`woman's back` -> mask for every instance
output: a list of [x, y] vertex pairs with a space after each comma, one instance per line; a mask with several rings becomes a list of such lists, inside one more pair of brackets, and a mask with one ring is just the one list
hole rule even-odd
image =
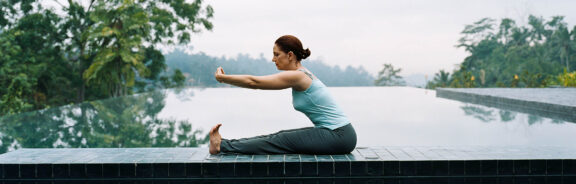
[[328, 128], [332, 130], [346, 125], [350, 123], [349, 121], [340, 108], [335, 102], [328, 90], [326, 86], [319, 80], [311, 75], [308, 71], [301, 69], [298, 70], [307, 74], [312, 80], [312, 84], [304, 91], [292, 90], [293, 101], [293, 105], [295, 109], [303, 113], [313, 122], [316, 127], [324, 127]]

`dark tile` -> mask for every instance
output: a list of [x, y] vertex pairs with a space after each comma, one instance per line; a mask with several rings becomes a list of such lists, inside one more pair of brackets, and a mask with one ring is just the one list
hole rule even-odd
[[484, 178], [478, 177], [466, 177], [464, 181], [464, 183], [469, 184], [467, 183], [474, 184], [483, 183], [482, 179]]
[[319, 160], [317, 160], [315, 155], [310, 155], [302, 154], [301, 156], [300, 154], [301, 161], [304, 162], [316, 162]]
[[139, 178], [150, 178], [154, 177], [154, 171], [153, 164], [149, 163], [139, 163], [135, 165], [136, 169], [136, 176]]
[[266, 177], [268, 176], [268, 172], [267, 165], [265, 162], [252, 162], [251, 165], [251, 172], [253, 177]]
[[268, 165], [268, 175], [273, 177], [277, 177], [285, 175], [284, 174], [284, 155], [271, 155], [269, 156]]
[[102, 164], [86, 164], [86, 176], [89, 178], [101, 178], [103, 175], [103, 169]]
[[497, 184], [514, 184], [514, 178], [512, 177], [498, 177], [498, 181]]
[[562, 175], [562, 160], [548, 160], [546, 161], [547, 175]]
[[201, 163], [186, 163], [186, 176], [189, 177], [197, 177], [202, 176], [202, 167]]
[[[203, 162], [202, 165], [202, 173], [203, 177], [217, 177], [218, 175], [218, 163], [214, 162]], [[156, 171], [155, 173], [157, 173]], [[156, 170], [156, 167], [155, 168]]]
[[50, 178], [52, 178], [52, 164], [39, 164], [36, 166], [37, 174], [37, 178], [45, 179]]
[[496, 177], [482, 177], [480, 183], [483, 184], [497, 184], [499, 183], [499, 179]]
[[449, 176], [450, 174], [450, 172], [449, 161], [432, 161], [432, 170], [433, 170], [432, 174], [435, 176]]
[[562, 161], [563, 169], [563, 174], [566, 175], [576, 175], [576, 160], [564, 160]]
[[119, 164], [119, 177], [126, 178], [132, 178], [136, 176], [136, 164], [134, 163], [121, 163], [123, 164]]
[[351, 162], [349, 161], [335, 161], [334, 164], [334, 175], [337, 176], [350, 176], [351, 174]]
[[513, 161], [509, 160], [499, 160], [497, 161], [498, 167], [498, 174], [499, 176], [512, 175], [514, 174], [514, 168]]
[[416, 175], [419, 176], [432, 176], [434, 172], [433, 173], [432, 161], [415, 161], [416, 166]]
[[274, 162], [284, 162], [284, 155], [269, 155], [269, 160], [267, 161]]
[[71, 164], [69, 165], [70, 169], [70, 177], [73, 178], [85, 178], [86, 176], [86, 165], [84, 164]]
[[529, 183], [532, 184], [539, 184], [546, 183], [546, 177], [531, 177]]
[[576, 177], [572, 176], [570, 177], [562, 177], [562, 184], [571, 184], [576, 183]]
[[102, 165], [103, 169], [103, 177], [108, 178], [115, 178], [119, 176], [119, 165], [117, 164], [107, 163]]
[[237, 162], [251, 162], [253, 158], [253, 155], [238, 155], [236, 161]]
[[481, 171], [482, 175], [487, 176], [494, 176], [498, 175], [498, 161], [496, 160], [485, 160], [481, 162]]
[[[154, 170], [154, 177], [157, 178], [165, 178], [169, 177], [169, 164], [167, 163], [155, 163], [153, 164]], [[213, 164], [216, 165], [216, 163]]]
[[449, 163], [450, 175], [453, 176], [462, 176], [466, 174], [465, 171], [465, 161], [450, 161]]
[[528, 175], [530, 170], [530, 164], [529, 160], [515, 160], [513, 161], [514, 167], [514, 174], [517, 175]]
[[236, 162], [234, 166], [234, 168], [235, 176], [240, 177], [247, 177], [251, 176], [251, 163], [247, 162]]
[[301, 162], [302, 172], [302, 176], [318, 176], [318, 167], [317, 162]]
[[335, 162], [336, 161], [350, 161], [350, 159], [345, 155], [331, 155]]
[[186, 164], [184, 163], [169, 163], [169, 177], [177, 177], [182, 178], [186, 176]]
[[383, 164], [383, 175], [386, 176], [399, 176], [400, 174], [400, 162], [398, 161], [384, 161]]
[[468, 176], [474, 176], [481, 175], [481, 161], [475, 160], [473, 161], [465, 161], [465, 174]]
[[69, 165], [67, 164], [54, 164], [53, 166], [52, 164], [53, 172], [53, 177], [56, 178], [69, 178]]
[[20, 164], [20, 178], [25, 179], [32, 179], [36, 178], [36, 165], [34, 164]]
[[530, 163], [530, 174], [533, 175], [545, 175], [546, 173], [546, 160], [531, 160]]
[[368, 161], [352, 161], [351, 164], [351, 175], [354, 176], [366, 176], [367, 172], [366, 167], [367, 169], [366, 162]]
[[218, 163], [218, 176], [223, 177], [230, 177], [234, 176], [234, 163], [228, 162], [224, 162], [226, 163]]
[[317, 155], [316, 157], [318, 162], [332, 162], [334, 161], [331, 155]]
[[285, 176], [301, 176], [301, 164], [298, 160], [298, 162], [285, 162], [284, 164]]
[[382, 176], [383, 174], [383, 163], [380, 161], [370, 161], [366, 162], [366, 172], [368, 176]]
[[320, 161], [316, 164], [318, 164], [318, 175], [321, 176], [332, 176], [334, 173], [334, 162], [322, 161]]
[[[564, 177], [558, 176], [547, 176], [546, 178], [546, 182], [544, 183], [549, 184], [562, 184], [562, 178]], [[574, 183], [573, 181], [572, 183]]]
[[413, 161], [402, 161], [404, 162], [400, 162], [399, 166], [400, 170], [400, 175], [403, 176], [414, 176], [416, 173], [416, 163]]
[[4, 164], [4, 178], [9, 179], [16, 179], [20, 177], [20, 172], [19, 174], [20, 169], [18, 164]]
[[237, 154], [227, 154], [229, 155], [224, 155], [220, 158], [219, 162], [235, 162], [238, 156]]

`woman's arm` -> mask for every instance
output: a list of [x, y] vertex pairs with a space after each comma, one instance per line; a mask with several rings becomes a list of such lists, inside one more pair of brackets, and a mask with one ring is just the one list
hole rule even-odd
[[222, 83], [225, 83], [241, 87], [255, 89], [281, 89], [292, 88], [294, 87], [299, 88], [302, 84], [305, 75], [303, 72], [293, 71], [284, 71], [276, 74], [264, 76], [240, 75], [226, 75], [221, 67], [219, 67], [215, 74], [215, 79]]

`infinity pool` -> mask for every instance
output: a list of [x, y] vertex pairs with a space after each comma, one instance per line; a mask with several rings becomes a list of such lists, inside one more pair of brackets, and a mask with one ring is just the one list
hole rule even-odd
[[[221, 133], [224, 138], [240, 138], [272, 133], [286, 129], [299, 128], [313, 125], [306, 117], [292, 108], [290, 90], [271, 91], [234, 88], [188, 88], [167, 90], [109, 99], [19, 114], [0, 118], [0, 153], [21, 148], [79, 147], [205, 147], [207, 132], [215, 123], [222, 123]], [[576, 137], [576, 123], [562, 121], [521, 113], [444, 99], [435, 97], [435, 91], [408, 87], [331, 87], [330, 91], [354, 125], [358, 135], [358, 146], [487, 146], [542, 145], [575, 146], [572, 142]]]

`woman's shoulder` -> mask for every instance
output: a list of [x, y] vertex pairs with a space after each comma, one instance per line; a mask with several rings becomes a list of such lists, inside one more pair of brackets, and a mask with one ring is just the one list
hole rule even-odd
[[306, 73], [298, 70], [292, 70], [288, 71], [283, 71], [277, 74], [279, 75], [285, 80], [293, 81], [294, 85], [295, 84], [293, 88], [299, 91], [307, 90], [306, 89], [310, 86], [313, 81]]

